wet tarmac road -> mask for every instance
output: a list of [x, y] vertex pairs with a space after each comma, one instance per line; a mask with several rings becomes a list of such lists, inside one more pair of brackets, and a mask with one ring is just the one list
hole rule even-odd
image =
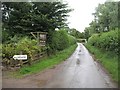
[[25, 76], [25, 77], [20, 79], [10, 78], [6, 77], [7, 73], [3, 73], [2, 82], [2, 87], [5, 88], [116, 88], [117, 86], [116, 84], [111, 81], [111, 79], [104, 69], [105, 68], [102, 68], [100, 64], [94, 61], [92, 57], [89, 53], [87, 49], [81, 44], [79, 42], [78, 46], [73, 54], [66, 60], [58, 65], [55, 65], [54, 68], [50, 68], [36, 74]]
[[49, 80], [47, 84], [42, 87], [45, 88], [115, 88], [117, 87], [115, 83], [113, 83], [108, 75], [101, 67], [99, 64], [94, 61], [92, 57], [89, 53], [87, 49], [83, 46], [84, 45], [79, 43], [77, 48], [76, 49], [76, 50], [71, 57], [66, 60], [62, 65], [61, 67], [52, 78], [53, 79]]

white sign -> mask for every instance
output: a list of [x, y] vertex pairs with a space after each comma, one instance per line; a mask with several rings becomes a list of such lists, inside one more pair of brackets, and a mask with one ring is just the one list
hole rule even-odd
[[16, 59], [21, 60], [26, 60], [27, 59], [27, 55], [14, 55], [13, 57], [16, 61]]

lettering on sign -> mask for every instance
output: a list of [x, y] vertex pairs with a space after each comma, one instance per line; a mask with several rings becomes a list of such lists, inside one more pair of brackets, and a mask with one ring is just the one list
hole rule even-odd
[[14, 54], [13, 59], [18, 60], [26, 60], [27, 59], [27, 55], [15, 55]]

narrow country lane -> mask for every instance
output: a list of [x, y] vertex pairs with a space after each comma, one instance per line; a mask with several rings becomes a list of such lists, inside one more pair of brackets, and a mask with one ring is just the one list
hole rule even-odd
[[[97, 65], [97, 64], [93, 59], [86, 48], [81, 44], [79, 43], [77, 48], [73, 55], [63, 64], [63, 68], [57, 72], [55, 76], [49, 81], [47, 85], [45, 85], [45, 88], [114, 88], [116, 87], [110, 80], [109, 76], [101, 69], [100, 65]], [[79, 60], [81, 62], [78, 62], [78, 58]]]
[[[78, 42], [78, 46], [75, 51], [67, 60], [60, 64], [55, 67], [56, 68], [48, 69], [46, 70], [37, 74], [28, 76], [22, 79], [11, 79], [3, 78], [3, 88], [16, 88], [20, 87], [25, 88], [116, 88], [117, 86], [116, 84], [112, 82], [109, 76], [101, 66], [93, 60], [92, 56], [90, 55], [88, 51], [84, 46], [83, 44], [79, 43]], [[16, 85], [17, 83], [17, 87]]]

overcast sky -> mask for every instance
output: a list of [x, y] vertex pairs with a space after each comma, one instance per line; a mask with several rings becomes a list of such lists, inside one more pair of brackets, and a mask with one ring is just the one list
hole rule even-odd
[[70, 22], [69, 26], [70, 28], [74, 28], [81, 32], [83, 32], [85, 28], [85, 27], [89, 26], [89, 23], [93, 20], [94, 16], [91, 14], [95, 12], [95, 7], [97, 7], [99, 3], [103, 3], [107, 0], [62, 0], [68, 2], [68, 4], [70, 7], [71, 8], [75, 10], [69, 13], [70, 17], [68, 17], [68, 22]]

